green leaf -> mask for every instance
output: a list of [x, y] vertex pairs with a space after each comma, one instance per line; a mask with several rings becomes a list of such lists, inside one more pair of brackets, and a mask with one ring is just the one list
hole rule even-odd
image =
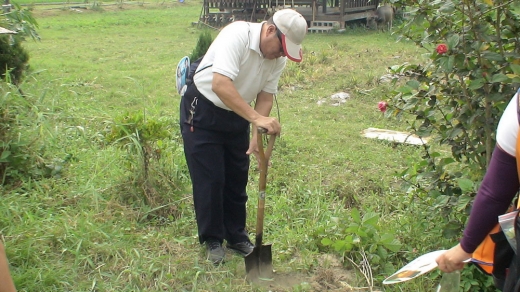
[[355, 225], [357, 226], [351, 226], [347, 227], [344, 231], [344, 233], [352, 233], [357, 234], [359, 229], [359, 226]]
[[324, 238], [321, 240], [321, 244], [325, 245], [323, 246], [328, 246], [332, 244], [332, 240], [331, 240], [328, 238]]
[[446, 195], [440, 195], [442, 196], [438, 196], [435, 202], [436, 202], [436, 205], [440, 206], [444, 206], [448, 204], [450, 197]]
[[453, 158], [449, 157], [447, 158], [442, 158], [440, 161], [441, 164], [443, 165], [447, 165], [455, 162], [455, 160]]
[[351, 240], [339, 240], [335, 242], [332, 245], [335, 250], [339, 252], [343, 252], [352, 250], [353, 245]]
[[337, 240], [339, 241], [335, 241], [332, 246], [336, 251], [341, 252], [346, 250], [346, 248], [347, 244], [342, 240]]
[[[450, 36], [447, 40], [447, 42], [449, 49], [452, 49], [456, 47], [459, 43], [459, 35], [453, 34], [455, 35]], [[449, 1], [450, 3], [452, 2], [450, 1]]]
[[455, 57], [452, 55], [448, 56], [444, 56], [440, 58], [439, 59], [439, 67], [445, 72], [449, 72], [453, 70], [454, 63]]
[[440, 191], [436, 190], [431, 190], [428, 192], [429, 196], [430, 196], [434, 198], [436, 198], [442, 195], [442, 193]]
[[468, 87], [472, 90], [476, 90], [482, 88], [486, 81], [482, 78], [478, 78], [480, 79], [471, 80]]
[[462, 129], [459, 128], [455, 128], [449, 132], [449, 137], [452, 138], [456, 137], [462, 133]]
[[449, 72], [453, 70], [455, 60], [455, 56], [451, 55], [448, 58], [448, 60], [446, 70], [447, 71]]
[[399, 251], [402, 245], [393, 235], [386, 233], [381, 236], [380, 243], [381, 244], [390, 251], [395, 252]]
[[474, 189], [474, 185], [473, 181], [465, 178], [458, 178], [457, 181], [458, 185], [464, 193], [472, 192]]
[[452, 1], [446, 1], [439, 9], [439, 11], [443, 13], [450, 14], [454, 11], [455, 7]]
[[418, 90], [421, 84], [420, 83], [420, 82], [414, 79], [415, 80], [411, 80], [406, 83], [406, 85], [416, 90]]
[[512, 63], [510, 65], [511, 69], [515, 75], [520, 75], [520, 65]]
[[373, 264], [379, 264], [380, 262], [380, 257], [378, 255], [374, 254], [372, 254], [372, 258], [370, 259], [370, 263]]
[[360, 237], [362, 238], [366, 238], [368, 237], [368, 233], [366, 232], [364, 232], [366, 231], [362, 229], [358, 229], [356, 234]]
[[461, 229], [462, 227], [460, 223], [459, 222], [451, 221], [450, 221], [444, 228], [442, 233], [444, 238], [453, 238], [459, 236], [460, 236]]
[[369, 212], [364, 215], [363, 218], [362, 222], [365, 223], [362, 225], [368, 225], [374, 227], [376, 227], [379, 219], [379, 215], [377, 213], [373, 212]]
[[446, 71], [447, 64], [448, 62], [448, 58], [445, 56], [443, 56], [438, 59], [439, 65], [439, 67], [445, 71]]
[[494, 52], [488, 51], [484, 51], [482, 54], [484, 58], [490, 61], [495, 61], [500, 62], [504, 61], [503, 56], [499, 54]]
[[436, 158], [434, 157], [439, 157], [442, 155], [438, 152], [432, 152], [430, 155], [430, 157]]
[[386, 249], [381, 246], [378, 246], [378, 254], [381, 258], [386, 259], [388, 257], [388, 253]]
[[360, 223], [361, 221], [361, 219], [360, 214], [358, 209], [354, 208], [352, 209], [351, 210], [351, 216], [354, 222]]
[[459, 196], [458, 199], [456, 210], [459, 212], [461, 212], [467, 209], [468, 205], [472, 202], [473, 198], [469, 196], [465, 195], [461, 195], [463, 196]]
[[493, 75], [491, 81], [494, 83], [498, 83], [505, 82], [509, 81], [509, 77], [508, 77], [504, 74], [498, 73], [500, 74], [497, 74]]
[[0, 162], [7, 162], [7, 158], [11, 155], [11, 151], [6, 150], [2, 152], [0, 158]]
[[398, 88], [397, 91], [404, 94], [408, 94], [412, 93], [412, 88], [408, 86], [402, 86]]

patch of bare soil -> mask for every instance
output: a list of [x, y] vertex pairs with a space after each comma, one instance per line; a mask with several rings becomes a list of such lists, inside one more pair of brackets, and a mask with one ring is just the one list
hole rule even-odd
[[261, 280], [255, 283], [256, 286], [264, 288], [268, 291], [277, 292], [294, 291], [294, 287], [300, 287], [307, 291], [370, 291], [370, 287], [357, 287], [353, 284], [359, 281], [357, 279], [356, 271], [345, 268], [336, 256], [325, 254], [318, 259], [318, 266], [314, 268], [307, 273], [291, 273], [285, 274], [275, 273], [274, 278], [267, 281]]

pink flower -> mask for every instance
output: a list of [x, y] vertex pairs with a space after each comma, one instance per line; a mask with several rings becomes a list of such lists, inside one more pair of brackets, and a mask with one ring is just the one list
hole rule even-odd
[[446, 53], [448, 50], [447, 46], [444, 44], [439, 44], [436, 49], [437, 53], [441, 55]]
[[385, 112], [386, 112], [388, 104], [388, 103], [384, 101], [380, 101], [378, 104], [378, 107], [380, 111], [384, 113]]

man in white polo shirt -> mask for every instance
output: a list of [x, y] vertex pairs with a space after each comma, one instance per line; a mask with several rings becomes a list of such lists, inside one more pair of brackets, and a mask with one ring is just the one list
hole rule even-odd
[[[254, 247], [245, 228], [246, 220], [246, 185], [248, 180], [249, 158], [250, 153], [257, 155], [256, 130], [258, 126], [266, 129], [268, 134], [278, 135], [282, 129], [277, 119], [269, 117], [280, 76], [286, 64], [286, 58], [300, 63], [302, 59], [301, 44], [307, 32], [307, 21], [298, 13], [290, 8], [277, 11], [268, 21], [260, 23], [252, 23], [240, 21], [234, 22], [223, 28], [210, 47], [199, 65], [193, 78], [193, 84], [189, 85], [181, 101], [180, 110], [180, 122], [185, 154], [192, 182], [194, 203], [200, 243], [205, 243], [208, 253], [208, 259], [215, 264], [223, 263], [225, 253], [222, 244], [225, 239], [227, 248], [244, 256], [250, 253]], [[250, 123], [254, 127], [250, 138]], [[253, 100], [255, 105], [251, 107]]]

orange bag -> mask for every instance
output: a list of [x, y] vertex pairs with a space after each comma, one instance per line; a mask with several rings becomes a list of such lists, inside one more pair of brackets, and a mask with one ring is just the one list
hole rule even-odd
[[[507, 270], [509, 267], [515, 254], [499, 224], [497, 224], [489, 233], [483, 241], [477, 248], [472, 255], [472, 263], [476, 265], [480, 270], [489, 275], [493, 276], [495, 282], [495, 286], [500, 289], [503, 287], [507, 274]], [[520, 179], [520, 159], [517, 158], [520, 154], [520, 130], [517, 137], [516, 149], [517, 161], [517, 171]], [[518, 200], [516, 208], [520, 210], [520, 200]], [[514, 211], [513, 206], [507, 211], [509, 212]]]

